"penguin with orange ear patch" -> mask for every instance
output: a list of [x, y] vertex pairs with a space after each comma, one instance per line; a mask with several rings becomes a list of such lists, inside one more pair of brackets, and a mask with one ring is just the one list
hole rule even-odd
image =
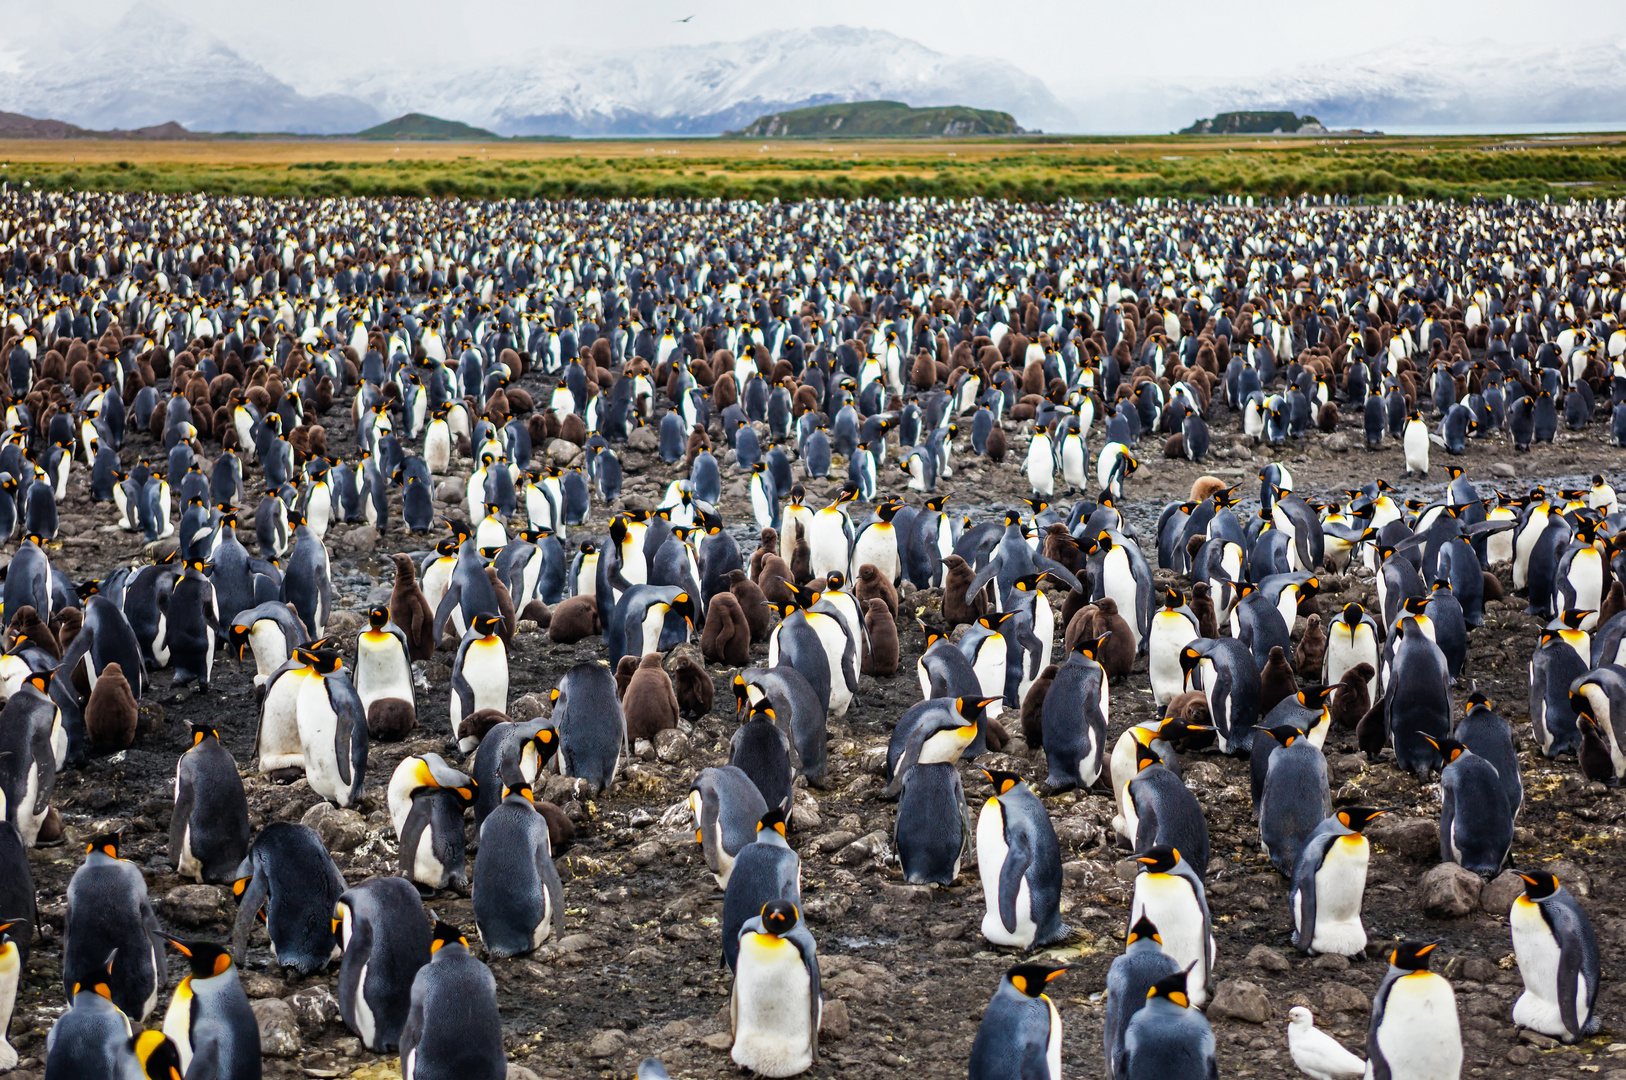
[[[161, 1032], [172, 1040], [182, 1074], [224, 1077], [253, 1077], [260, 1072], [258, 1025], [228, 950], [220, 944], [167, 938], [168, 943], [187, 958], [188, 973], [178, 984], [164, 1018]], [[147, 1076], [173, 1080], [167, 1073], [153, 1071], [151, 1057], [145, 1059]], [[150, 1041], [154, 1032], [145, 1032], [140, 1038]]]
[[174, 805], [170, 827], [169, 858], [177, 873], [200, 883], [229, 884], [248, 853], [250, 834], [245, 790], [232, 755], [221, 742], [215, 729], [207, 724], [193, 724], [191, 747], [181, 755], [176, 772]]
[[416, 727], [415, 699], [411, 663], [410, 647], [406, 633], [391, 620], [389, 608], [376, 604], [369, 611], [369, 628], [357, 636], [355, 672], [356, 691], [366, 712], [369, 735], [381, 741], [394, 741], [403, 738]]

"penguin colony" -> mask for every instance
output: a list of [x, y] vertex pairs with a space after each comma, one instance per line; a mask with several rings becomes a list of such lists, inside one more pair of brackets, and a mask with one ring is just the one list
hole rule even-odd
[[[1181, 776], [1200, 752], [1246, 759], [1261, 857], [1286, 886], [1259, 943], [1383, 965], [1360, 1057], [1318, 1028], [1303, 1006], [1283, 1015], [1291, 1060], [1310, 1077], [1456, 1078], [1465, 1066], [1460, 1010], [1423, 920], [1370, 933], [1361, 916], [1375, 825], [1401, 808], [1333, 799], [1325, 747], [1348, 743], [1377, 768], [1438, 779], [1440, 860], [1489, 879], [1518, 864], [1507, 933], [1524, 990], [1498, 1020], [1567, 1045], [1599, 1031], [1600, 946], [1584, 906], [1552, 871], [1519, 861], [1515, 827], [1527, 796], [1511, 726], [1475, 687], [1468, 647], [1505, 575], [1543, 631], [1528, 671], [1534, 747], [1610, 787], [1626, 772], [1624, 515], [1601, 471], [1589, 486], [1483, 490], [1456, 467], [1436, 498], [1405, 500], [1383, 479], [1307, 494], [1279, 459], [1258, 470], [1258, 504], [1210, 476], [1142, 531], [1124, 516], [1149, 438], [1169, 457], [1208, 460], [1211, 424], [1229, 423], [1271, 456], [1360, 409], [1366, 446], [1402, 443], [1407, 476], [1429, 477], [1430, 448], [1461, 456], [1475, 438], [1529, 447], [1599, 424], [1626, 446], [1626, 283], [1617, 218], [1571, 207], [1270, 208], [846, 206], [285, 205], [264, 201], [6, 193], [0, 521], [8, 541], [0, 711], [0, 1033], [9, 1025], [30, 951], [60, 956], [62, 1007], [32, 1059], [48, 1077], [261, 1077], [260, 1023], [239, 975], [246, 965], [329, 979], [344, 1027], [408, 1078], [507, 1076], [494, 971], [558, 943], [582, 878], [563, 882], [555, 859], [597, 799], [649, 782], [636, 763], [732, 690], [738, 721], [726, 751], [660, 819], [693, 830], [694, 870], [722, 890], [716, 953], [729, 972], [726, 1052], [741, 1069], [781, 1078], [816, 1067], [827, 1012], [817, 937], [849, 927], [805, 908], [798, 799], [855, 779], [828, 744], [873, 679], [900, 677], [900, 632], [922, 631], [918, 702], [893, 718], [871, 797], [895, 803], [892, 831], [863, 851], [911, 887], [980, 881], [981, 911], [942, 908], [1015, 961], [992, 989], [968, 1057], [970, 1077], [1215, 1077], [1224, 1057], [1203, 1010], [1241, 959], [1216, 947], [1208, 804]], [[155, 737], [144, 708], [159, 685], [208, 691], [225, 663], [251, 673], [257, 713], [196, 722], [174, 769], [168, 869], [236, 897], [229, 942], [168, 934], [120, 834], [82, 832], [52, 805], [57, 782]], [[1051, 813], [1098, 800], [1133, 877], [1104, 994], [1101, 1056], [1065, 1063], [1059, 1001], [1082, 937]], [[247, 788], [300, 783], [335, 811], [378, 808], [394, 871], [349, 881], [310, 824], [250, 817]], [[53, 563], [69, 492], [144, 544], [142, 558], [78, 582]], [[332, 527], [372, 527], [395, 566], [389, 600], [346, 615], [332, 573]], [[58, 932], [40, 925], [28, 851], [71, 835], [79, 846]], [[1005, 513], [946, 483], [970, 461], [1007, 469], [1031, 496]], [[545, 686], [511, 677], [521, 640], [542, 630], [582, 658]], [[643, 506], [621, 495], [632, 454], [659, 456], [670, 483]], [[1329, 577], [1371, 580], [1375, 603], [1317, 607]], [[1126, 725], [1112, 707], [1150, 689], [1157, 715]], [[434, 914], [468, 895], [469, 926]], [[540, 796], [557, 786], [575, 817]]]

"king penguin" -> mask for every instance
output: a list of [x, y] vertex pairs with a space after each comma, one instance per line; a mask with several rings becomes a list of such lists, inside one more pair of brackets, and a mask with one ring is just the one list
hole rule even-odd
[[178, 873], [200, 883], [229, 884], [248, 851], [250, 831], [245, 790], [234, 759], [219, 738], [215, 728], [206, 724], [193, 724], [191, 747], [181, 755], [177, 764], [169, 846], [170, 863]]
[[233, 938], [233, 958], [240, 964], [246, 952], [250, 929], [262, 915], [272, 954], [279, 966], [307, 975], [321, 969], [340, 953], [330, 922], [334, 907], [346, 884], [316, 831], [300, 823], [272, 821], [256, 834], [247, 859], [237, 870], [232, 892], [240, 900]]
[[740, 851], [756, 839], [760, 823], [768, 808], [757, 787], [743, 771], [734, 766], [705, 768], [692, 784], [688, 798], [696, 829], [696, 842], [700, 844], [708, 868], [721, 888], [726, 889]]
[[1062, 1019], [1054, 1003], [1043, 990], [1070, 969], [1043, 963], [1024, 963], [1008, 969], [985, 1010], [972, 1046], [968, 1080], [1001, 1080], [1018, 1075], [1022, 1080], [1061, 1080]]
[[746, 922], [739, 932], [739, 950], [729, 1008], [733, 1040], [730, 1057], [739, 1066], [766, 1077], [787, 1077], [808, 1070], [817, 1058], [822, 1002], [816, 945], [794, 902], [778, 899], [764, 906], [760, 915]]
[[1338, 810], [1319, 825], [1304, 847], [1294, 871], [1289, 900], [1294, 927], [1293, 944], [1305, 953], [1357, 956], [1366, 948], [1367, 936], [1360, 916], [1371, 848], [1362, 831], [1372, 821], [1390, 810], [1351, 807]]
[[1464, 1057], [1457, 1004], [1453, 988], [1445, 978], [1429, 971], [1430, 955], [1437, 945], [1406, 941], [1391, 949], [1388, 970], [1374, 995], [1367, 1037], [1367, 1076], [1399, 1080], [1438, 1080], [1459, 1077]]
[[400, 877], [376, 877], [351, 887], [340, 896], [333, 909], [333, 931], [343, 952], [336, 990], [342, 1019], [368, 1050], [378, 1054], [394, 1050], [399, 1044], [410, 1005], [412, 983], [418, 969], [430, 961], [431, 931], [418, 894], [411, 883]]
[[1205, 890], [1200, 874], [1174, 848], [1158, 845], [1135, 859], [1144, 869], [1136, 876], [1130, 916], [1132, 924], [1145, 918], [1158, 928], [1162, 949], [1190, 976], [1189, 991], [1193, 1006], [1200, 1007], [1207, 999], [1212, 967], [1216, 954]]
[[1165, 977], [1181, 972], [1180, 966], [1161, 949], [1161, 939], [1155, 925], [1142, 916], [1128, 932], [1124, 952], [1114, 960], [1108, 972], [1104, 1004], [1106, 1013], [1103, 1023], [1103, 1046], [1109, 1080], [1115, 1080], [1114, 1066], [1122, 1049], [1128, 1024], [1147, 1001], [1149, 991]]
[[162, 941], [140, 868], [119, 856], [118, 837], [106, 834], [88, 841], [86, 858], [68, 884], [62, 938], [62, 986], [71, 1000], [80, 987], [106, 983], [111, 989], [111, 1000], [128, 1016], [142, 1021], [155, 1007], [166, 969]]
[[376, 604], [368, 611], [369, 627], [358, 635], [356, 643], [355, 688], [366, 716], [369, 737], [383, 741], [402, 739], [416, 727], [415, 699], [409, 645], [405, 633], [390, 620], [389, 608]]
[[450, 692], [450, 721], [454, 733], [464, 717], [486, 709], [506, 713], [508, 706], [509, 674], [508, 651], [500, 632], [502, 620], [494, 614], [477, 614], [461, 640], [452, 668]]
[[1174, 1077], [1205, 1078], [1209, 1080], [1218, 1076], [1215, 1052], [1216, 1043], [1208, 1021], [1199, 1010], [1195, 995], [1188, 996], [1188, 983], [1195, 972], [1181, 971], [1158, 980], [1147, 993], [1146, 1002], [1127, 1023], [1119, 1055], [1111, 1073], [1116, 1080], [1163, 1080]]
[[299, 650], [307, 656], [311, 671], [300, 686], [296, 705], [297, 725], [306, 778], [317, 794], [343, 808], [356, 801], [362, 789], [367, 762], [368, 732], [364, 710], [336, 649]]
[[1062, 884], [1060, 848], [1050, 818], [1042, 803], [1016, 773], [983, 771], [996, 790], [981, 809], [976, 830], [978, 864], [985, 897], [985, 913], [980, 926], [984, 937], [993, 944], [1029, 950], [1063, 940], [1070, 931], [1061, 921], [1059, 906]]
[[1514, 1003], [1512, 1018], [1516, 1027], [1527, 1028], [1571, 1045], [1602, 1026], [1594, 1011], [1600, 984], [1600, 950], [1588, 917], [1572, 894], [1548, 871], [1516, 871], [1524, 883], [1524, 893], [1513, 901], [1509, 919], [1515, 955], [1524, 983], [1524, 991]]
[[[219, 944], [169, 938], [169, 942], [188, 959], [188, 973], [177, 986], [162, 1023], [162, 1031], [174, 1044], [185, 1074], [220, 1078], [224, 1080], [253, 1080], [261, 1075], [259, 1028], [229, 951]], [[199, 1062], [194, 1074], [192, 1062]]]
[[466, 887], [464, 813], [476, 798], [476, 782], [468, 775], [449, 766], [438, 754], [428, 753], [404, 757], [393, 773], [387, 789], [388, 808], [398, 841], [400, 875], [432, 891], [451, 886], [461, 892]]
[[409, 1014], [400, 1038], [400, 1056], [403, 1080], [503, 1080], [508, 1074], [494, 977], [484, 963], [471, 954], [467, 940], [456, 926], [437, 922], [432, 934], [430, 962], [419, 968], [412, 981]]
[[779, 899], [800, 905], [800, 859], [786, 842], [786, 820], [783, 806], [773, 806], [757, 822], [755, 842], [743, 846], [735, 859], [724, 897], [721, 928], [724, 960], [731, 971], [737, 969], [741, 929], [748, 920], [760, 914], [766, 905]]
[[552, 858], [547, 822], [535, 808], [531, 789], [520, 774], [516, 762], [503, 778], [504, 790], [502, 803], [487, 817], [481, 828], [473, 882], [473, 908], [480, 936], [490, 956], [503, 958], [532, 952], [554, 934], [564, 914], [561, 883]]

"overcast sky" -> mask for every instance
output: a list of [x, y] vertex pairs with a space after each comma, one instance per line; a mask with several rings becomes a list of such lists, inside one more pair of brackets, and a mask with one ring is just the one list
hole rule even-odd
[[[451, 0], [282, 0], [274, 4], [238, 4], [207, 0], [155, 0], [177, 14], [207, 29], [278, 75], [308, 75], [326, 68], [372, 69], [397, 61], [408, 66], [443, 59], [534, 55], [542, 63], [552, 47], [608, 51], [634, 46], [735, 40], [778, 28], [841, 25], [889, 30], [943, 52], [1000, 57], [1042, 79], [1063, 99], [1103, 86], [1144, 81], [1239, 80], [1259, 71], [1321, 63], [1422, 37], [1490, 39], [1534, 48], [1626, 38], [1626, 2], [1619, 0], [1350, 0], [1338, 3], [1262, 0], [1219, 5], [1209, 0], [1167, 0], [1145, 7], [1101, 0], [825, 0], [810, 4], [764, 3], [759, 0]], [[0, 38], [11, 51], [61, 43], [122, 17], [132, 0], [76, 0], [61, 4], [0, 0]]]

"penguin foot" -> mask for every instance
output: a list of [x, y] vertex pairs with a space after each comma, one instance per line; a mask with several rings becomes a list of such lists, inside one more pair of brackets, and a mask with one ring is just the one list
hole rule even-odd
[[291, 784], [304, 776], [305, 771], [302, 766], [289, 766], [273, 770], [266, 775], [274, 784]]

